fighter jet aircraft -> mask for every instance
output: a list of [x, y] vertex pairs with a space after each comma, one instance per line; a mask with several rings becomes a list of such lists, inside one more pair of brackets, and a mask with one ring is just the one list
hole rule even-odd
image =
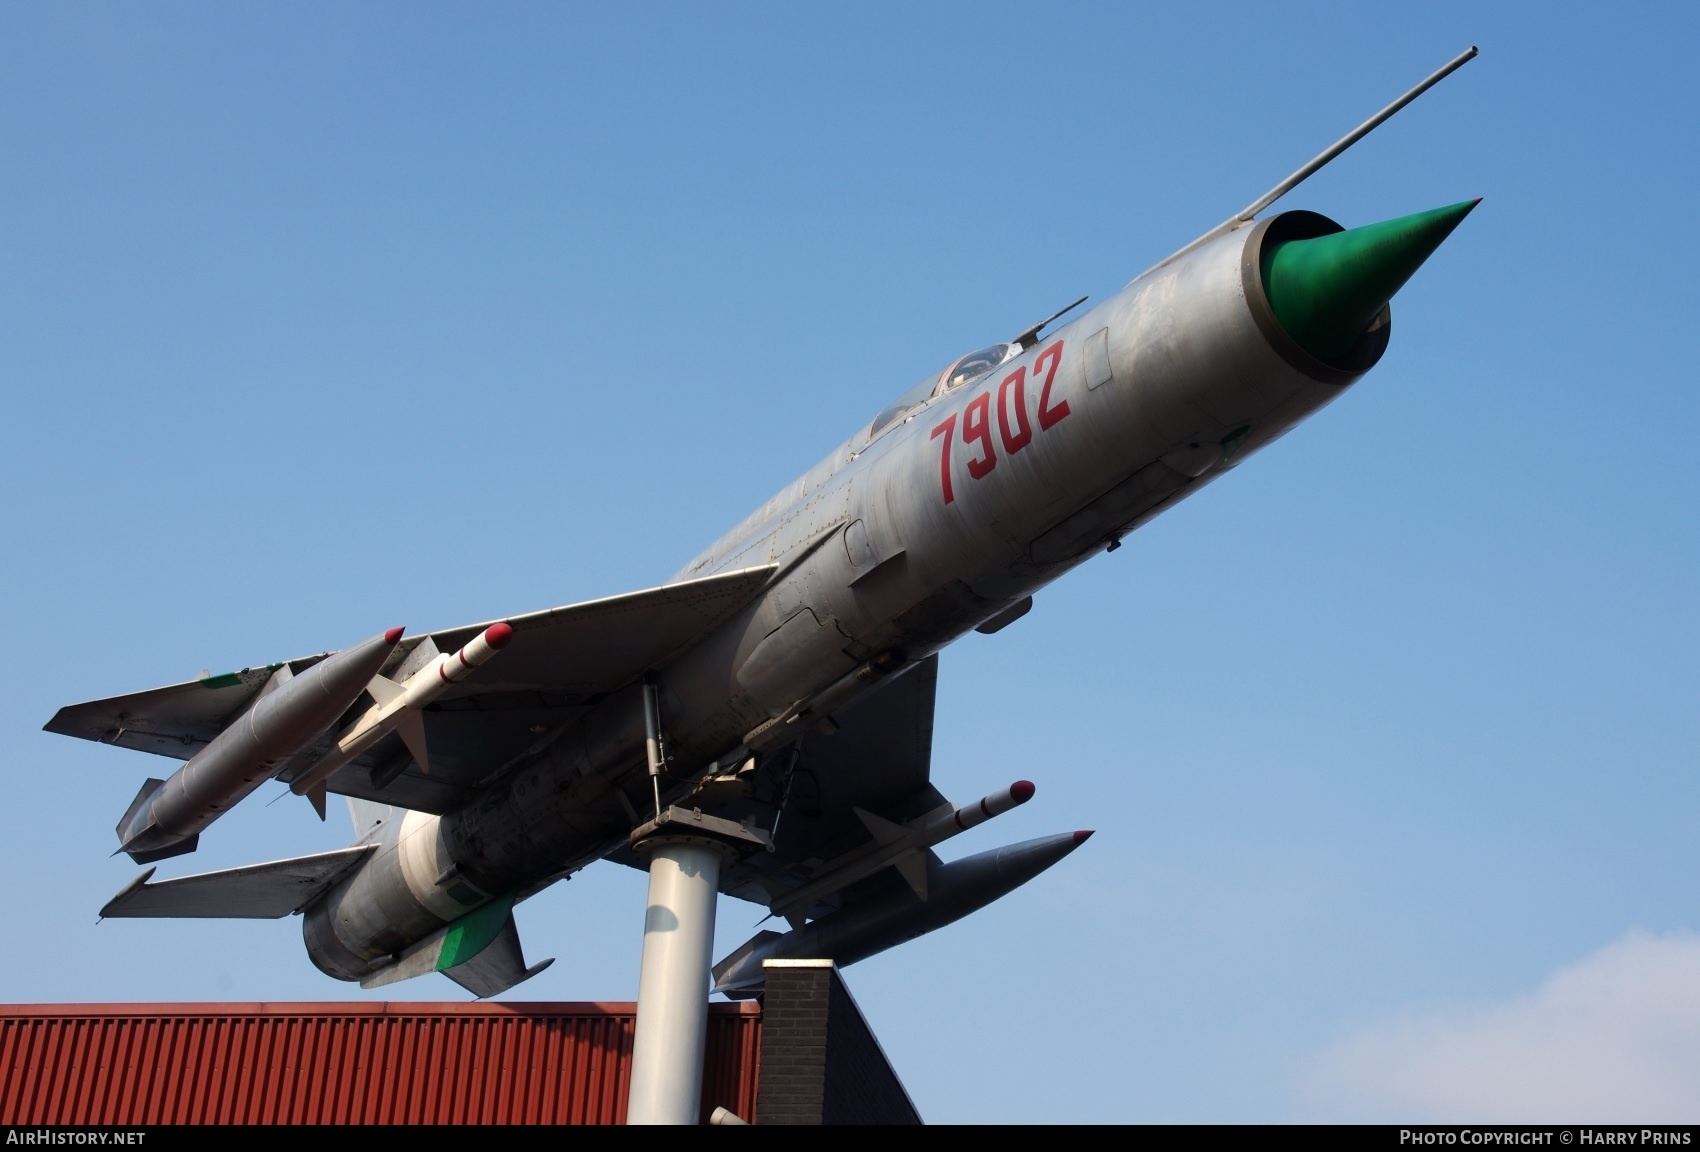
[[852, 962], [972, 912], [1061, 860], [1089, 835], [1073, 831], [945, 863], [932, 850], [943, 840], [1031, 798], [1035, 787], [1023, 780], [958, 808], [929, 783], [938, 652], [969, 631], [994, 634], [1026, 614], [1037, 591], [1236, 467], [1342, 393], [1385, 355], [1391, 334], [1390, 299], [1474, 207], [1473, 200], [1351, 229], [1305, 210], [1257, 218], [1272, 202], [1475, 53], [1470, 49], [1249, 207], [1086, 311], [1077, 305], [928, 373], [659, 587], [412, 637], [395, 628], [349, 648], [61, 709], [47, 730], [187, 761], [168, 780], [148, 779], [117, 827], [120, 849], [143, 864], [190, 852], [225, 810], [274, 777], [324, 813], [326, 792], [346, 796], [357, 827], [352, 847], [312, 856], [156, 882], [148, 869], [101, 909], [104, 917], [272, 917], [302, 913], [308, 956], [328, 975], [372, 987], [438, 970], [482, 997], [499, 993], [543, 968], [525, 963], [512, 911], [517, 902], [601, 859], [637, 866], [632, 830], [658, 819], [720, 821], [756, 845], [719, 872], [720, 892], [766, 906], [792, 930], [762, 932], [714, 968], [717, 988], [735, 995], [760, 986], [764, 959], [810, 956]]

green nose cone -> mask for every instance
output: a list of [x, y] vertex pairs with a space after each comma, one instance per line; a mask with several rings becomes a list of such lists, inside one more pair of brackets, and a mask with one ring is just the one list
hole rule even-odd
[[1341, 359], [1384, 306], [1480, 200], [1474, 200], [1312, 239], [1285, 241], [1266, 246], [1261, 255], [1262, 278], [1270, 306], [1283, 329], [1306, 351], [1326, 363]]

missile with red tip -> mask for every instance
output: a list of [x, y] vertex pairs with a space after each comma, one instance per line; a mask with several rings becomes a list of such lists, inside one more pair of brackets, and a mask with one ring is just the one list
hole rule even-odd
[[422, 709], [454, 684], [462, 680], [508, 645], [514, 630], [505, 621], [488, 626], [457, 652], [439, 655], [400, 684], [377, 675], [366, 686], [377, 702], [337, 738], [335, 747], [290, 785], [292, 793], [311, 796], [323, 819], [322, 789], [332, 774], [376, 744], [391, 731], [398, 731], [422, 770], [430, 771], [424, 736]]
[[1089, 830], [1050, 836], [1006, 846], [946, 864], [929, 863], [926, 898], [903, 886], [865, 903], [852, 905], [785, 934], [764, 930], [713, 967], [714, 990], [735, 997], [749, 995], [764, 984], [763, 962], [772, 959], [830, 959], [843, 967], [949, 924], [1000, 898], [1067, 856], [1093, 834]]
[[814, 879], [774, 900], [769, 911], [798, 925], [816, 901], [889, 866], [895, 867], [919, 897], [926, 899], [928, 891], [926, 851], [941, 842], [1029, 801], [1037, 791], [1031, 782], [1022, 780], [961, 808], [946, 804], [903, 825], [886, 820], [859, 808], [854, 811], [873, 837], [869, 842], [823, 865]]
[[387, 660], [404, 629], [396, 628], [325, 658], [296, 676], [286, 663], [273, 673], [255, 702], [167, 780], [148, 779], [116, 827], [121, 849], [139, 863], [147, 863], [196, 850], [199, 832], [273, 775], [286, 761], [316, 739], [348, 709]]

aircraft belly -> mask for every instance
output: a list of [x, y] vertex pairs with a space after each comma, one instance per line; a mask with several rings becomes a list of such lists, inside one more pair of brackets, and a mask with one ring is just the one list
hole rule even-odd
[[851, 670], [855, 661], [842, 651], [848, 640], [830, 617], [823, 621], [809, 607], [801, 607], [759, 643], [739, 668], [737, 675], [738, 683], [758, 703], [773, 713]]

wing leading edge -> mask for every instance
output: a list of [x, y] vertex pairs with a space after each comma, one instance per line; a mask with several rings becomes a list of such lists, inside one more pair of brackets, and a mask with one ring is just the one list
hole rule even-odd
[[[480, 712], [464, 744], [498, 749], [513, 743], [540, 721], [559, 723], [587, 700], [622, 686], [651, 668], [664, 665], [750, 602], [775, 572], [764, 565], [508, 618], [514, 636], [501, 658], [477, 670], [443, 696], [443, 707]], [[275, 670], [286, 663], [296, 674], [324, 659], [327, 653], [61, 708], [44, 727], [46, 731], [187, 760], [196, 754], [254, 702]], [[333, 776], [330, 790], [428, 811], [444, 811], [493, 766], [488, 757], [445, 757], [428, 778], [408, 769], [405, 755], [396, 766], [396, 787], [371, 783], [372, 769], [396, 760], [400, 741], [389, 738]], [[441, 651], [453, 652], [489, 625], [482, 622], [402, 639], [383, 673], [395, 680]], [[281, 773], [287, 779], [306, 769], [328, 749], [342, 722], [294, 759]], [[490, 709], [467, 709], [469, 696], [493, 702]]]

